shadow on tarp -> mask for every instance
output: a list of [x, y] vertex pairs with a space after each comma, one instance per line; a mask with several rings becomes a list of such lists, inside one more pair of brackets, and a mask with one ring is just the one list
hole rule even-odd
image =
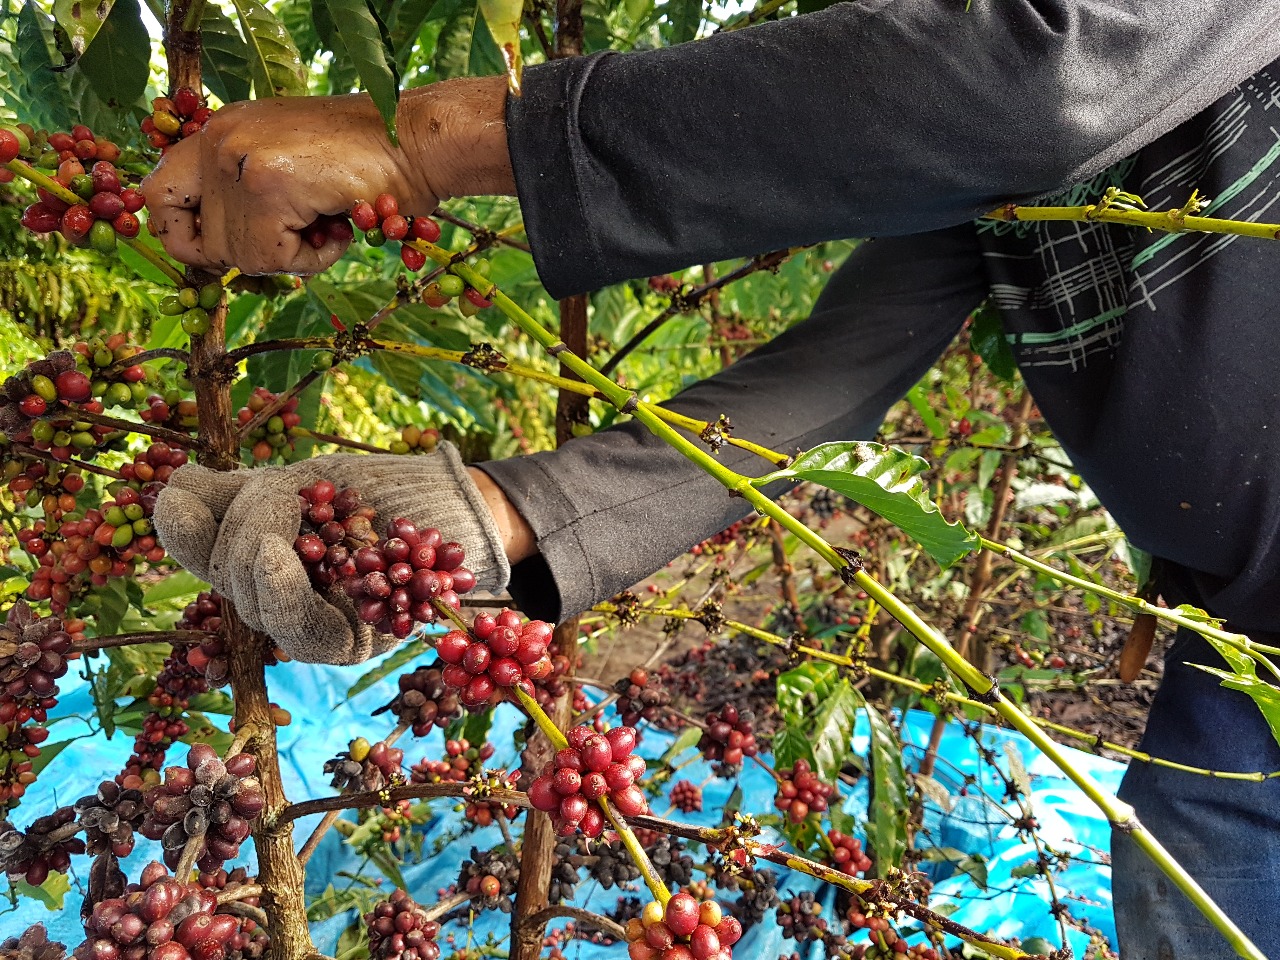
[[[936, 801], [929, 801], [925, 826], [937, 845], [984, 858], [988, 875], [985, 893], [949, 863], [925, 864], [936, 875], [935, 903], [954, 905], [952, 920], [1001, 937], [1043, 936], [1057, 943], [1046, 885], [1036, 877], [1018, 878], [1014, 872], [1035, 860], [1034, 847], [1020, 841], [1000, 803], [1004, 784], [978, 762], [976, 747], [953, 722], [943, 736], [935, 778], [952, 795], [953, 809], [945, 814]], [[371, 665], [341, 668], [292, 663], [269, 669], [270, 696], [293, 715], [293, 724], [279, 730], [285, 791], [293, 799], [331, 795], [322, 765], [357, 734], [373, 738], [388, 725], [385, 717], [370, 719], [369, 712], [396, 695], [395, 679], [385, 679], [347, 701], [345, 692]], [[1109, 869], [1101, 855], [1109, 846], [1109, 827], [1083, 795], [1017, 733], [984, 728], [983, 741], [1004, 762], [1005, 743], [1019, 751], [1032, 782], [1032, 803], [1045, 843], [1079, 858], [1055, 878], [1059, 891], [1071, 894], [1070, 910], [1114, 940]], [[70, 804], [120, 769], [132, 750], [132, 737], [91, 734], [92, 700], [85, 680], [67, 675], [48, 743], [83, 736], [51, 762], [11, 818], [20, 828], [58, 804]], [[448, 801], [436, 801], [424, 831], [423, 861], [403, 864], [402, 872], [413, 896], [425, 905], [435, 901], [439, 890], [454, 882], [473, 845], [483, 850], [502, 842], [497, 826], [468, 832], [431, 857], [435, 841], [456, 837], [466, 826], [459, 807]], [[20, 900], [16, 911], [0, 912], [0, 936], [14, 935], [33, 922], [44, 922], [53, 938], [73, 946], [83, 938], [78, 915], [86, 877], [74, 874], [62, 911], [52, 912], [33, 900]], [[329, 884], [349, 883], [339, 873], [359, 873], [375, 881], [380, 876], [331, 830], [308, 866], [307, 893], [317, 895]], [[793, 952], [794, 941], [783, 940], [771, 914], [748, 933], [734, 953], [743, 958], [769, 958]], [[757, 766], [748, 763], [736, 783], [743, 790], [743, 810], [761, 813], [773, 810], [773, 780]], [[700, 825], [715, 825], [735, 783], [712, 779], [704, 785], [704, 812], [676, 817]], [[491, 766], [511, 765], [516, 758], [511, 737], [519, 719], [514, 707], [499, 709], [490, 738], [500, 746]], [[1064, 747], [1076, 763], [1106, 790], [1115, 791], [1124, 769], [1120, 764]], [[599, 912], [611, 910], [619, 894], [587, 879], [579, 884], [573, 904]], [[312, 924], [317, 947], [332, 957], [340, 934], [354, 921], [354, 911]], [[907, 716], [903, 734], [917, 758], [928, 738], [932, 715], [916, 710]], [[402, 739], [409, 761], [443, 754], [442, 735], [438, 730], [422, 740]], [[496, 913], [477, 917], [473, 936], [481, 943], [488, 934], [505, 941], [510, 917]], [[159, 857], [159, 844], [140, 838], [125, 868], [135, 878], [143, 863]], [[779, 890], [786, 896], [820, 886], [814, 880], [779, 868]], [[586, 959], [621, 956], [620, 948], [574, 942], [565, 955]], [[671, 742], [669, 735], [650, 731], [640, 751], [650, 757], [660, 756]], [[866, 803], [865, 785], [861, 780], [846, 797], [846, 809], [861, 819]], [[702, 761], [686, 766], [677, 777], [701, 784], [711, 773]], [[318, 820], [318, 815], [297, 822], [294, 838], [300, 846]], [[855, 730], [854, 749], [865, 756], [869, 743], [864, 719]], [[253, 873], [256, 862], [251, 841], [243, 846], [243, 862]], [[1072, 934], [1075, 955], [1083, 955], [1086, 937]], [[654, 812], [670, 814], [665, 797], [653, 802]], [[178, 745], [167, 762], [181, 762], [186, 748]], [[829, 887], [820, 894], [830, 908], [836, 891]], [[82, 872], [88, 861], [76, 857], [74, 866]], [[968, 776], [978, 779], [958, 796]]]

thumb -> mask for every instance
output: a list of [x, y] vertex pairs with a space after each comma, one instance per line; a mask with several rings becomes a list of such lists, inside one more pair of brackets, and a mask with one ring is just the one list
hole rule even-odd
[[174, 472], [166, 486], [166, 490], [175, 489], [182, 490], [203, 502], [216, 521], [220, 522], [232, 501], [250, 478], [249, 470], [220, 471], [212, 470], [193, 463], [188, 463]]

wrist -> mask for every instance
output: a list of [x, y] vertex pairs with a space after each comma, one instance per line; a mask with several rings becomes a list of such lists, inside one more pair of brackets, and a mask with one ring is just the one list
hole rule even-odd
[[505, 108], [507, 91], [505, 76], [453, 79], [403, 93], [398, 114], [398, 126], [403, 150], [413, 170], [413, 177], [441, 200], [459, 196], [515, 195], [515, 185], [506, 135]]
[[500, 534], [508, 562], [513, 565], [537, 553], [536, 538], [531, 527], [510, 501], [501, 488], [484, 471], [474, 467], [468, 467], [467, 471], [488, 507]]

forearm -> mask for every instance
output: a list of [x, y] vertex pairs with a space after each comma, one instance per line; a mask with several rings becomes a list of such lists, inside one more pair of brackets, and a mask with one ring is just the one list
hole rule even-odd
[[[931, 235], [875, 241], [860, 248], [834, 278], [809, 319], [719, 374], [681, 393], [666, 406], [706, 421], [727, 413], [740, 435], [780, 450], [793, 451], [827, 440], [873, 437], [888, 410], [927, 370], [986, 291], [971, 227]], [[633, 422], [570, 442], [557, 451], [482, 465], [535, 536], [539, 554], [513, 569], [512, 593], [529, 614], [557, 620], [627, 587], [748, 512], [746, 504], [638, 424]], [[723, 447], [720, 456], [732, 468], [755, 476], [768, 471], [769, 464], [737, 448]]]
[[555, 297], [688, 265], [837, 237], [895, 235], [936, 229], [972, 219], [1001, 202], [1026, 199], [1075, 184], [1139, 149], [1213, 101], [1280, 54], [1280, 0], [1222, 0], [1192, 5], [1180, 0], [976, 0], [969, 9], [953, 0], [897, 0], [891, 3], [838, 3], [827, 10], [667, 49], [555, 62], [526, 71], [523, 97], [508, 101], [509, 141], [524, 218], [542, 280]]

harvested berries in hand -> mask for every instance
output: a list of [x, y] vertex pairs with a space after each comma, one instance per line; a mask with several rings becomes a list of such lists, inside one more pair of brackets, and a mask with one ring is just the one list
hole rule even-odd
[[442, 678], [447, 685], [459, 691], [462, 704], [470, 711], [479, 712], [496, 703], [518, 685], [531, 696], [535, 693], [534, 684], [550, 676], [554, 669], [548, 651], [553, 631], [552, 625], [538, 620], [523, 622], [515, 611], [505, 610], [495, 616], [483, 613], [475, 616], [470, 634], [454, 629], [435, 640], [437, 653], [444, 664]]
[[463, 548], [455, 542], [445, 542], [437, 528], [419, 529], [412, 521], [398, 517], [388, 524], [386, 539], [379, 539], [372, 526], [375, 511], [361, 503], [358, 492], [350, 487], [339, 492], [331, 482], [322, 480], [300, 491], [303, 523], [294, 548], [315, 587], [322, 592], [334, 586], [341, 588], [354, 604], [358, 619], [400, 639], [408, 637], [417, 623], [431, 623], [437, 619], [437, 603], [456, 610], [461, 606], [459, 595], [475, 588], [475, 575], [462, 564], [465, 558]]
[[530, 785], [528, 793], [533, 808], [552, 814], [557, 834], [568, 836], [580, 830], [588, 838], [598, 837], [603, 831], [605, 819], [596, 802], [605, 797], [613, 810], [625, 817], [635, 817], [648, 811], [648, 805], [642, 790], [635, 783], [647, 771], [644, 759], [634, 754], [636, 731], [629, 727], [618, 727], [602, 735], [589, 725], [581, 725], [568, 732], [568, 744]]
[[780, 780], [774, 806], [785, 813], [792, 824], [800, 824], [812, 813], [820, 814], [828, 809], [829, 798], [836, 792], [833, 786], [824, 783], [814, 774], [806, 760], [802, 758], [797, 760], [793, 768], [778, 770]]
[[698, 902], [690, 893], [682, 891], [672, 896], [665, 907], [655, 901], [648, 904], [642, 909], [640, 917], [628, 921], [626, 927], [629, 960], [731, 960], [733, 946], [742, 936], [742, 926], [734, 917], [724, 915], [717, 901]]

